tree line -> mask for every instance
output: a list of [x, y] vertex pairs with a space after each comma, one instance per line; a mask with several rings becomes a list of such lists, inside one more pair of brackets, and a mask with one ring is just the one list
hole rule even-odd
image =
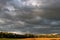
[[24, 34], [24, 35], [12, 33], [2, 32], [0, 32], [0, 38], [58, 38], [59, 37], [60, 39], [60, 34], [56, 35], [41, 35], [29, 34]]

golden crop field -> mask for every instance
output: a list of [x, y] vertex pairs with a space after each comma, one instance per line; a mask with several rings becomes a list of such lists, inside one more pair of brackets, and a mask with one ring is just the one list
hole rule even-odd
[[60, 38], [26, 38], [28, 39], [24, 39], [27, 40], [60, 40]]
[[20, 39], [16, 39], [4, 38], [0, 38], [0, 40], [60, 40], [60, 38], [30, 38]]

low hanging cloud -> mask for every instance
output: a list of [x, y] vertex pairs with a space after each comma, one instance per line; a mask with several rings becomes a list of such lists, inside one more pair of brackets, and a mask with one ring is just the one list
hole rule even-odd
[[[5, 1], [0, 0], [0, 31], [8, 31], [8, 32], [13, 32], [14, 31], [14, 32], [17, 32], [18, 31], [18, 32], [22, 32], [22, 33], [24, 32], [24, 33], [29, 32], [29, 33], [50, 33], [54, 31], [54, 32], [57, 32], [57, 33], [59, 32], [59, 28], [58, 28], [60, 26], [60, 20], [59, 19], [60, 19], [60, 15], [59, 15], [60, 14], [60, 11], [59, 10], [60, 10], [59, 8], [60, 8], [59, 3], [60, 3], [60, 1], [59, 0], [56, 0], [56, 1], [55, 0], [5, 0]], [[54, 29], [57, 28], [57, 29]], [[55, 4], [57, 4], [55, 5]], [[58, 31], [58, 32], [57, 32]]]

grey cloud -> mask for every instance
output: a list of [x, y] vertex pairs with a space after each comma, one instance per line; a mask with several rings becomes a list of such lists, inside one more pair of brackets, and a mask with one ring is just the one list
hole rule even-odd
[[[59, 16], [60, 12], [59, 9], [60, 11], [60, 5], [59, 7], [60, 1], [58, 0], [36, 0], [38, 1], [34, 0], [6, 0], [4, 1], [0, 0], [1, 4], [0, 2], [0, 30], [3, 31], [11, 31], [9, 32], [14, 31], [23, 32], [27, 33], [25, 32], [36, 33], [49, 33], [54, 32], [52, 31], [56, 32], [59, 31], [60, 28], [57, 27], [60, 27], [60, 19], [59, 21], [60, 17], [60, 14]], [[56, 30], [57, 30], [57, 31], [53, 31]], [[30, 2], [31, 2], [31, 3], [30, 4]], [[36, 2], [36, 3], [35, 4], [35, 2]], [[38, 4], [40, 5], [37, 5]], [[55, 4], [56, 4], [56, 5], [55, 6]], [[57, 19], [59, 20], [56, 20]], [[56, 28], [57, 28], [58, 29], [56, 29]]]

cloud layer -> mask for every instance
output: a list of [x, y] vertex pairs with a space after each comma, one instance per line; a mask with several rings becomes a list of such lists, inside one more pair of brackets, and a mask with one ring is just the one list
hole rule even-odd
[[27, 33], [25, 32], [34, 33], [60, 33], [59, 30], [60, 32], [60, 10], [59, 12], [60, 8], [60, 5], [59, 7], [60, 1], [58, 0], [6, 0], [4, 1], [0, 0], [0, 31], [4, 31], [13, 32], [13, 31], [16, 32], [20, 32], [24, 33], [22, 32]]

